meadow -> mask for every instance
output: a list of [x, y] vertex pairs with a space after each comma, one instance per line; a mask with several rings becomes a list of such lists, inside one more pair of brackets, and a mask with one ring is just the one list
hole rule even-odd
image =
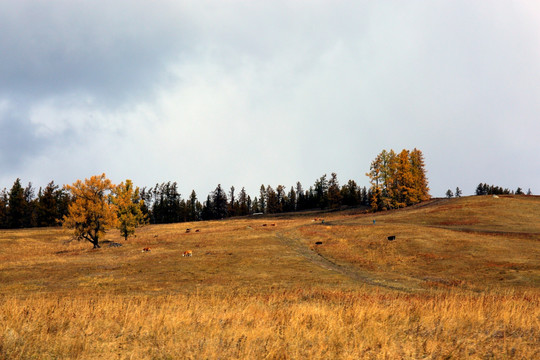
[[[0, 230], [0, 359], [527, 359], [540, 358], [540, 196], [478, 196], [452, 199], [436, 199], [405, 209], [372, 214], [362, 209], [274, 216], [254, 216], [216, 221], [145, 226], [137, 231], [137, 237], [124, 241], [116, 231], [109, 232], [98, 250], [89, 243], [70, 241], [70, 235], [59, 228]], [[182, 257], [185, 250], [193, 250], [193, 257]], [[121, 243], [122, 247], [108, 247], [112, 242]]]

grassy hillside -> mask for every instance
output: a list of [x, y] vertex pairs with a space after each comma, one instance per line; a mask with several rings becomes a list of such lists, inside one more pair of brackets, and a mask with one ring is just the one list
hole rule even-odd
[[[0, 359], [53, 358], [93, 359], [198, 358], [371, 358], [375, 359], [458, 358], [530, 358], [539, 357], [540, 328], [540, 197], [520, 196], [436, 199], [410, 208], [374, 214], [351, 211], [271, 217], [253, 217], [209, 222], [148, 226], [138, 230], [137, 237], [124, 242], [116, 232], [109, 232], [102, 249], [94, 250], [89, 243], [72, 242], [61, 229], [0, 230]], [[184, 250], [193, 250], [193, 257], [181, 257]], [[107, 247], [110, 242], [122, 243], [123, 247]], [[151, 252], [142, 252], [143, 247], [151, 247]]]

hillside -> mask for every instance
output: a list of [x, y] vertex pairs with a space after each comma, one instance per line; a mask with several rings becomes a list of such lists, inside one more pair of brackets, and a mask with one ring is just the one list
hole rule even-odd
[[[146, 226], [126, 242], [114, 231], [109, 233], [99, 250], [94, 250], [89, 243], [69, 242], [69, 235], [56, 228], [0, 231], [0, 320], [0, 358], [176, 358], [180, 357], [277, 358], [415, 358], [429, 356], [436, 359], [452, 353], [471, 358], [504, 353], [510, 358], [531, 358], [538, 354], [537, 343], [540, 338], [538, 324], [540, 297], [540, 197], [524, 196], [436, 199], [405, 209], [373, 214], [348, 211], [273, 217], [251, 217], [205, 222]], [[193, 250], [193, 257], [182, 257], [184, 250]], [[122, 243], [122, 247], [108, 247], [111, 242]]]

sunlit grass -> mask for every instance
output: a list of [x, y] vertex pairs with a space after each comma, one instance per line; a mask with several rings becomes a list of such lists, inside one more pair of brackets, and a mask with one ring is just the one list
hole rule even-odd
[[[125, 242], [115, 231], [108, 234], [100, 249], [94, 250], [90, 243], [69, 242], [69, 236], [60, 229], [0, 230], [0, 359], [176, 359], [180, 358], [297, 359], [315, 358], [370, 359], [432, 359], [538, 358], [540, 338], [540, 257], [538, 243], [540, 239], [540, 199], [535, 197], [493, 198], [475, 197], [442, 201], [393, 212], [370, 214], [351, 211], [267, 218], [245, 218], [208, 222], [148, 226], [139, 230], [136, 237]], [[181, 257], [185, 250], [193, 250], [193, 258]], [[124, 244], [116, 249], [107, 245], [112, 241]], [[513, 215], [520, 207], [528, 216]], [[393, 242], [386, 239], [391, 235], [397, 236]]]

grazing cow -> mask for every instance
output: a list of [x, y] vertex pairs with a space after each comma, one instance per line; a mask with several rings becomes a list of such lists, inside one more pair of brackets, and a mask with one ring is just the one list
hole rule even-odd
[[388, 236], [388, 240], [391, 241], [395, 240], [396, 238], [396, 236]]
[[195, 232], [200, 232], [200, 230], [198, 229], [196, 229]]
[[318, 245], [322, 245], [323, 244], [322, 241], [318, 241], [314, 244]]
[[186, 252], [185, 250], [182, 256], [185, 257], [189, 257], [187, 256], [191, 257], [192, 255], [192, 250], [187, 250]]
[[261, 225], [264, 227], [265, 227], [268, 225], [266, 224]]
[[274, 223], [272, 223], [271, 226], [276, 226], [276, 224]]
[[142, 252], [149, 252], [152, 250], [148, 247], [146, 247], [142, 249]]
[[188, 228], [186, 229], [186, 233], [188, 233], [192, 230], [189, 228]]

